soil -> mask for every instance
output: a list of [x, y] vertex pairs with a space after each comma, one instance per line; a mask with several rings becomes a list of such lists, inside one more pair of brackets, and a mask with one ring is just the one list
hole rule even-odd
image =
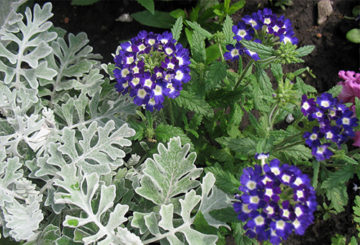
[[[359, 45], [349, 42], [345, 37], [347, 31], [358, 26], [358, 22], [344, 18], [344, 16], [351, 16], [352, 7], [360, 3], [356, 0], [333, 0], [332, 5], [334, 11], [322, 25], [317, 25], [317, 0], [293, 0], [294, 4], [284, 10], [272, 8], [276, 13], [283, 15], [291, 20], [296, 35], [299, 40], [299, 46], [308, 45], [315, 45], [315, 49], [311, 54], [304, 58], [306, 66], [310, 67], [316, 78], [309, 76], [304, 81], [314, 86], [321, 92], [328, 90], [339, 81], [337, 74], [339, 70], [350, 70], [359, 71]], [[72, 33], [86, 32], [90, 41], [90, 45], [94, 48], [94, 53], [100, 53], [103, 57], [103, 63], [113, 62], [112, 56], [120, 42], [129, 39], [134, 36], [141, 30], [145, 30], [157, 32], [163, 32], [164, 30], [143, 26], [136, 22], [119, 22], [115, 20], [124, 13], [133, 13], [145, 9], [134, 0], [104, 0], [89, 6], [72, 6], [69, 0], [56, 0], [52, 1], [54, 15], [52, 19], [54, 26], [61, 27]], [[331, 237], [337, 234], [343, 234], [348, 240], [357, 234], [352, 215], [352, 210], [355, 194], [352, 189], [353, 183], [360, 185], [360, 181], [352, 179], [348, 185], [349, 202], [344, 212], [332, 216], [325, 222], [318, 211], [316, 215], [316, 219], [314, 224], [308, 228], [304, 236], [291, 236], [284, 244], [290, 245], [331, 244]], [[247, 0], [246, 7], [233, 16], [234, 23], [240, 20], [243, 15], [252, 13], [259, 8], [270, 7], [268, 0]], [[191, 0], [175, 1], [168, 2], [156, 1], [156, 10], [169, 11], [178, 8], [192, 9], [196, 1]], [[303, 63], [286, 68], [292, 70], [305, 66]], [[36, 3], [42, 4], [49, 1], [37, 0]], [[228, 239], [228, 244], [233, 244], [232, 239]]]

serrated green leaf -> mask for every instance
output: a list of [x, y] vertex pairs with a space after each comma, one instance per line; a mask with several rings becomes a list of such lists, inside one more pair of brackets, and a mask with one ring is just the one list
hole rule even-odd
[[190, 41], [191, 51], [192, 57], [195, 61], [203, 63], [206, 61], [206, 57], [205, 40], [205, 35], [204, 37], [202, 33], [197, 30], [196, 30], [192, 33], [191, 38], [191, 43]]
[[206, 220], [200, 210], [196, 215], [194, 221], [193, 225], [196, 230], [205, 234], [217, 234], [217, 229], [214, 227], [210, 226]]
[[234, 175], [228, 171], [222, 169], [218, 167], [209, 167], [205, 170], [214, 174], [216, 178], [216, 186], [220, 189], [227, 193], [232, 194], [236, 193], [238, 190], [239, 185], [240, 187], [240, 180], [236, 179]]
[[225, 38], [224, 42], [227, 44], [234, 44], [235, 42], [234, 38], [233, 40], [234, 34], [232, 30], [233, 23], [232, 18], [228, 15], [227, 15], [224, 22], [223, 27], [223, 31]]
[[253, 139], [247, 138], [237, 138], [224, 137], [220, 138], [217, 138], [216, 141], [221, 144], [224, 145], [232, 150], [237, 153], [249, 156], [254, 156], [256, 152], [256, 143]]
[[153, 15], [155, 14], [155, 7], [154, 0], [135, 0], [145, 8]]
[[186, 24], [191, 27], [194, 31], [194, 32], [198, 32], [200, 35], [209, 39], [212, 37], [212, 34], [200, 26], [198, 23], [194, 22], [193, 22], [186, 20]]
[[190, 143], [193, 149], [193, 146], [191, 140], [184, 132], [181, 128], [165, 124], [161, 124], [157, 126], [155, 130], [155, 136], [158, 141], [164, 143], [168, 142], [171, 138], [176, 137], [180, 137], [182, 145], [183, 144], [185, 144]]
[[302, 46], [302, 47], [297, 49], [296, 51], [297, 57], [302, 57], [307, 55], [311, 53], [315, 48], [315, 46], [313, 45], [304, 45], [306, 46]]
[[274, 50], [272, 47], [269, 47], [262, 44], [251, 41], [243, 40], [239, 41], [248, 49], [253, 52], [255, 52], [259, 55], [261, 59], [265, 59], [270, 57], [273, 56]]
[[219, 59], [221, 55], [218, 44], [214, 44], [206, 48], [206, 63], [209, 64], [210, 64], [215, 61]]
[[206, 90], [210, 90], [216, 87], [220, 86], [221, 82], [226, 76], [227, 73], [226, 72], [227, 67], [225, 63], [224, 62], [216, 61], [210, 65], [205, 77], [205, 86]]
[[190, 92], [183, 90], [182, 90], [179, 97], [178, 97], [173, 101], [180, 107], [198, 113], [206, 117], [210, 118], [214, 116], [214, 114], [213, 110], [209, 104], [198, 96]]
[[331, 89], [326, 92], [329, 93], [334, 97], [337, 97], [341, 92], [342, 91], [342, 87], [341, 85], [337, 85], [331, 88]]
[[348, 196], [346, 188], [346, 186], [338, 186], [330, 189], [326, 189], [326, 195], [329, 201], [330, 199], [331, 203], [330, 207], [333, 207], [336, 211], [338, 213], [344, 211], [344, 206], [346, 206], [348, 202]]
[[180, 37], [182, 29], [183, 23], [183, 17], [180, 16], [176, 21], [174, 25], [171, 29], [172, 34], [174, 39], [178, 41]]
[[272, 63], [271, 66], [271, 70], [274, 76], [277, 81], [282, 81], [283, 77], [282, 65], [277, 63]]
[[300, 91], [302, 93], [300, 94], [317, 93], [316, 87], [315, 89], [313, 86], [306, 84], [305, 83], [300, 77], [296, 77], [296, 83], [295, 85], [296, 89]]

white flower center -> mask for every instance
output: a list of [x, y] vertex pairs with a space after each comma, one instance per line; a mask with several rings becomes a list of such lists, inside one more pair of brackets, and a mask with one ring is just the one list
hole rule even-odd
[[165, 50], [165, 52], [169, 55], [171, 55], [173, 52], [174, 51], [170, 48], [168, 46]]
[[280, 171], [278, 167], [273, 167], [272, 169], [271, 167], [271, 172], [275, 175], [279, 175], [280, 173]]
[[123, 68], [125, 69], [122, 69], [121, 74], [122, 77], [126, 77], [130, 72], [127, 68]]
[[330, 105], [329, 101], [325, 100], [323, 100], [323, 102], [322, 100], [320, 104], [321, 106], [326, 108], [330, 106]]
[[278, 32], [280, 30], [280, 26], [279, 28], [276, 24], [273, 28], [274, 32]]
[[234, 49], [232, 50], [231, 51], [231, 56], [234, 57], [239, 55], [239, 53], [238, 49]]
[[269, 18], [265, 18], [264, 20], [264, 24], [268, 25], [269, 24], [271, 23], [271, 19]]
[[250, 202], [254, 204], [258, 204], [260, 199], [259, 198], [258, 196], [251, 196], [250, 198]]
[[285, 222], [282, 220], [280, 220], [276, 222], [276, 229], [279, 230], [283, 230], [285, 226]]
[[342, 123], [345, 125], [349, 125], [350, 123], [350, 119], [345, 117], [345, 118], [342, 119]]
[[303, 184], [303, 182], [301, 178], [297, 177], [295, 181], [294, 180], [294, 184], [298, 186], [302, 184]]
[[303, 213], [300, 207], [296, 207], [295, 210], [295, 215], [298, 217], [300, 217]]
[[146, 46], [144, 44], [140, 44], [138, 47], [139, 51], [141, 51], [145, 50]]
[[182, 71], [180, 70], [179, 69], [176, 73], [175, 79], [180, 81], [181, 80], [183, 79], [184, 75]]
[[282, 176], [282, 180], [287, 183], [290, 181], [290, 176], [285, 174]]
[[303, 198], [304, 196], [304, 194], [302, 190], [298, 190], [296, 193], [297, 197], [299, 198]]
[[270, 188], [266, 188], [265, 193], [265, 195], [271, 197], [273, 194], [273, 190]]
[[269, 206], [267, 207], [265, 208], [267, 209], [265, 209], [268, 214], [270, 215], [274, 214], [274, 210], [273, 207]]
[[162, 87], [158, 85], [156, 85], [154, 90], [154, 94], [157, 96], [161, 95], [162, 93]]
[[246, 36], [247, 32], [244, 30], [242, 29], [238, 31], [237, 35], [238, 35], [243, 38]]
[[132, 79], [131, 82], [133, 85], [134, 86], [138, 85], [140, 81], [140, 79], [136, 77]]
[[142, 99], [146, 97], [145, 96], [147, 95], [147, 92], [143, 89], [139, 89], [137, 93], [137, 96]]
[[312, 133], [314, 134], [311, 134], [310, 139], [313, 141], [317, 139], [318, 137], [316, 133]]
[[247, 182], [246, 187], [250, 190], [254, 190], [256, 187], [256, 182], [250, 180], [250, 181]]
[[252, 211], [248, 208], [248, 204], [242, 204], [242, 211], [245, 213], [249, 213]]
[[259, 215], [260, 216], [258, 216], [254, 219], [256, 226], [260, 226], [264, 224], [264, 218], [263, 217]]
[[302, 106], [302, 107], [304, 110], [308, 110], [310, 107], [310, 106], [308, 102], [304, 102]]
[[326, 132], [326, 138], [328, 139], [332, 139], [333, 137], [333, 133], [331, 132]]

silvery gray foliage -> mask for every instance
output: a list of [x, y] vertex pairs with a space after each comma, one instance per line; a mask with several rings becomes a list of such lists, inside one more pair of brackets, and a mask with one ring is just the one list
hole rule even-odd
[[135, 106], [127, 96], [119, 95], [110, 82], [111, 74], [104, 75], [108, 70], [108, 66], [99, 62], [100, 56], [93, 54], [85, 33], [64, 35], [64, 31], [54, 28], [49, 20], [53, 14], [51, 2], [40, 6], [36, 4], [33, 9], [27, 8], [25, 14], [17, 13], [17, 9], [24, 1], [0, 0], [6, 11], [0, 9], [0, 221], [2, 235], [28, 245], [43, 244], [70, 244], [74, 242], [85, 244], [139, 245], [158, 241], [162, 243], [179, 244], [215, 244], [218, 236], [200, 233], [192, 226], [197, 214], [201, 214], [209, 225], [216, 227], [227, 225], [210, 216], [210, 211], [229, 207], [228, 197], [214, 186], [215, 177], [209, 172], [200, 183], [199, 178], [202, 171], [194, 165], [196, 153], [189, 153], [190, 144], [182, 146], [179, 138], [172, 138], [166, 147], [162, 144], [158, 144], [158, 154], [142, 162], [141, 157], [131, 150], [131, 138], [136, 133], [126, 122], [128, 115], [135, 114]]

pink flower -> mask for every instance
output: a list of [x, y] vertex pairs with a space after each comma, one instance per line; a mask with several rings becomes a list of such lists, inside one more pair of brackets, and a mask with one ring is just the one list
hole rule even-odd
[[354, 142], [353, 145], [359, 147], [360, 147], [360, 131], [356, 131], [358, 132], [355, 132], [355, 137], [353, 138]]
[[355, 97], [356, 97], [360, 98], [360, 73], [356, 73], [353, 71], [345, 71], [341, 70], [340, 72], [339, 70], [338, 76], [344, 80], [344, 81], [339, 82], [338, 85], [342, 85], [342, 90], [338, 98], [344, 103], [352, 102], [353, 104], [355, 101]]

